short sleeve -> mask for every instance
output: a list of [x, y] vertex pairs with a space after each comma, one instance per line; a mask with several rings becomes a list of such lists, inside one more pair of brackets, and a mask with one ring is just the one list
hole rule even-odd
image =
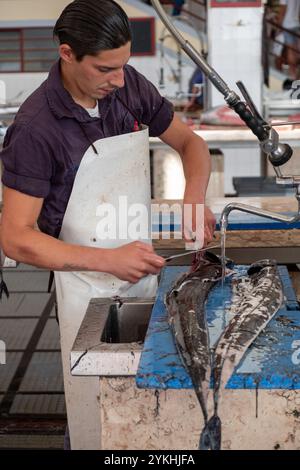
[[45, 198], [50, 193], [50, 183], [52, 175], [52, 153], [46, 141], [28, 126], [13, 124], [8, 130], [5, 137], [2, 151], [0, 157], [2, 161], [3, 167], [2, 183], [6, 186], [10, 188], [35, 197]]
[[143, 124], [146, 124], [149, 128], [149, 135], [152, 137], [160, 136], [164, 132], [165, 132], [172, 122], [174, 115], [174, 109], [172, 103], [162, 96], [154, 85], [140, 73], [133, 69], [136, 75], [136, 81], [138, 89], [138, 95], [141, 102], [142, 114], [141, 119]]

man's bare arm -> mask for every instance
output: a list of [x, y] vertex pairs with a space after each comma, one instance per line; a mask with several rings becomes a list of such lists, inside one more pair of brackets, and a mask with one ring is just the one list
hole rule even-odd
[[[182, 160], [184, 173], [186, 181], [185, 191], [183, 200], [184, 204], [205, 204], [205, 197], [211, 170], [211, 165], [210, 156], [206, 142], [199, 136], [194, 133], [187, 125], [182, 122], [176, 114], [172, 122], [168, 129], [159, 138], [169, 145], [180, 154]], [[204, 243], [209, 243], [212, 239], [215, 228], [215, 218], [209, 208], [205, 206], [204, 209], [205, 224], [204, 231]], [[195, 216], [195, 208], [193, 214], [193, 230], [195, 231], [196, 227]]]
[[164, 263], [163, 259], [155, 254], [151, 246], [141, 242], [134, 242], [115, 249], [103, 249], [69, 244], [42, 233], [36, 229], [36, 222], [43, 204], [43, 199], [30, 196], [9, 188], [4, 188], [3, 199], [4, 203], [0, 229], [0, 243], [6, 255], [15, 260], [47, 269], [61, 271], [90, 271], [107, 272], [130, 282], [136, 282], [142, 277], [150, 273], [157, 274]]
[[187, 125], [182, 122], [176, 114], [175, 114], [172, 122], [168, 129], [160, 136], [161, 140], [162, 140], [169, 145], [180, 154], [182, 160], [184, 173], [186, 181], [186, 187], [187, 191], [193, 192], [195, 197], [199, 203], [204, 203], [206, 191], [210, 176], [211, 166], [210, 156], [206, 142], [200, 137], [195, 134]]

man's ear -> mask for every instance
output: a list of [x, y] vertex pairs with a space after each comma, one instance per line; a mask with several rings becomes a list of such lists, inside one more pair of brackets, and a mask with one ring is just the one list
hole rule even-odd
[[68, 44], [61, 44], [59, 47], [59, 54], [61, 59], [67, 63], [71, 64], [72, 63], [76, 60], [74, 53], [71, 48]]

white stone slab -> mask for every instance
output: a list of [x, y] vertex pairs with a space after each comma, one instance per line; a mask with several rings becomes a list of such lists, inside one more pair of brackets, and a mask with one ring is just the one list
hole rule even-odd
[[[143, 346], [143, 341], [123, 342], [107, 342], [101, 340], [110, 311], [111, 305], [118, 305], [118, 302], [108, 299], [92, 299], [87, 310], [85, 317], [82, 323], [70, 354], [70, 366], [72, 375], [95, 376], [131, 376], [136, 374]], [[145, 319], [141, 317], [143, 309], [148, 308], [149, 314], [149, 320], [153, 303], [152, 299], [131, 299], [120, 299], [124, 305], [128, 304], [141, 307], [141, 313], [136, 312], [136, 325], [132, 325], [132, 328], [136, 327], [137, 331], [139, 327], [145, 328]], [[126, 325], [126, 314], [125, 317], [120, 319], [118, 327], [121, 329]], [[120, 339], [122, 341], [122, 332], [120, 332]]]

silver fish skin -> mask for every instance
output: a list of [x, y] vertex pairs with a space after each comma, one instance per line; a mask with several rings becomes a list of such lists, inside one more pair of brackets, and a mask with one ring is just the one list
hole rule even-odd
[[218, 405], [220, 389], [225, 387], [232, 374], [249, 347], [271, 319], [280, 308], [283, 301], [283, 290], [280, 278], [278, 273], [276, 261], [270, 260], [262, 260], [251, 265], [248, 271], [248, 278], [242, 278], [233, 283], [233, 288], [240, 300], [234, 316], [230, 321], [218, 340], [213, 352], [212, 361], [213, 386], [214, 402], [214, 413], [207, 423], [202, 431], [200, 438], [200, 448], [203, 450], [219, 450], [221, 447], [221, 423], [218, 413]]
[[183, 363], [190, 375], [203, 414], [205, 425], [207, 422], [207, 402], [211, 373], [211, 361], [209, 343], [209, 336], [205, 311], [205, 304], [208, 293], [220, 278], [222, 271], [222, 267], [218, 257], [210, 253], [205, 253], [202, 257], [195, 271], [185, 274], [179, 278], [172, 289], [166, 296], [165, 302], [167, 307], [169, 324], [170, 324], [178, 351]]
[[[253, 264], [248, 268], [249, 283], [247, 287], [241, 286], [242, 294], [241, 302], [234, 316], [224, 330], [219, 339], [214, 349], [213, 360], [213, 371], [215, 400], [216, 400], [219, 389], [225, 387], [235, 368], [239, 363], [247, 350], [259, 334], [273, 317], [282, 305], [283, 299], [283, 288], [279, 275], [276, 261], [266, 259]], [[239, 280], [236, 285], [235, 289], [239, 290]]]

